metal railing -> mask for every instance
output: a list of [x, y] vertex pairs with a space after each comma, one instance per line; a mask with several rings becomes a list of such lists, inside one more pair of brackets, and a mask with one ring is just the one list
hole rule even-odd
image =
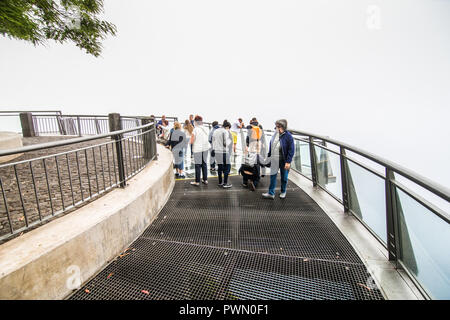
[[[84, 204], [100, 196], [118, 186], [125, 187], [127, 181], [145, 168], [147, 164], [157, 157], [154, 122], [147, 118], [141, 118], [138, 126], [88, 137], [77, 138], [28, 146], [17, 149], [0, 151], [0, 157], [22, 152], [26, 155], [33, 151], [33, 158], [7, 163], [0, 165], [0, 241], [4, 241]], [[80, 126], [82, 134], [90, 135], [92, 128], [88, 126]], [[55, 150], [53, 155], [50, 150]], [[80, 120], [85, 116], [79, 116]]]
[[[368, 152], [331, 138], [296, 130], [289, 130], [294, 136], [296, 152], [290, 168], [312, 181], [313, 186], [321, 188], [342, 204], [345, 211], [354, 216], [387, 250], [389, 259], [406, 272], [426, 298], [448, 299], [450, 295], [450, 255], [446, 247], [450, 240], [450, 213], [441, 207], [448, 209], [450, 198], [450, 190], [408, 169]], [[274, 133], [269, 130], [265, 130], [268, 137]]]
[[[352, 215], [386, 248], [388, 259], [394, 263], [396, 267], [404, 270], [422, 293], [425, 298], [450, 299], [450, 255], [446, 245], [450, 242], [450, 190], [408, 169], [368, 152], [331, 138], [302, 131], [287, 129], [293, 134], [295, 145], [295, 154], [290, 168], [311, 181], [313, 185], [325, 191], [343, 206], [344, 211]], [[242, 129], [240, 142], [243, 152], [245, 149], [245, 140], [248, 129]], [[267, 151], [273, 130], [264, 130]], [[202, 123], [210, 128], [210, 123]]]
[[[78, 115], [64, 114], [60, 111], [0, 111], [0, 117], [20, 117], [21, 114], [29, 113], [32, 119], [29, 130], [33, 136], [66, 135], [82, 136], [87, 135], [95, 135], [107, 133], [109, 132], [108, 116], [104, 115]], [[121, 124], [123, 129], [126, 129], [136, 127], [142, 125], [142, 118], [148, 118], [150, 117], [134, 116], [121, 116]], [[169, 121], [176, 121], [178, 117], [165, 117]], [[155, 117], [155, 121], [162, 118], [160, 117]]]

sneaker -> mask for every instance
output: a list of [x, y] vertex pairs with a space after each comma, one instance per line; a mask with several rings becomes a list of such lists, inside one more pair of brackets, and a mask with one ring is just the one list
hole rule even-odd
[[242, 183], [242, 186], [246, 188], [247, 186], [248, 188], [248, 184]]
[[255, 187], [253, 181], [250, 181], [249, 184], [249, 188], [251, 191], [255, 191], [256, 188]]
[[274, 200], [275, 196], [268, 193], [264, 193], [263, 192], [262, 197], [266, 199], [270, 199]]
[[183, 174], [181, 174], [177, 177], [181, 178], [185, 178], [187, 177]]
[[177, 173], [176, 171], [175, 176], [177, 176], [178, 178], [179, 174], [178, 171]]
[[198, 186], [201, 184], [199, 183], [194, 181], [190, 183], [191, 185]]
[[208, 185], [208, 181], [206, 180], [202, 180], [202, 183], [206, 185]]
[[286, 192], [282, 193], [278, 196], [282, 199], [285, 199], [286, 195]]
[[232, 184], [227, 184], [225, 185], [224, 183], [223, 188], [231, 188], [232, 186]]
[[218, 185], [219, 187], [223, 187], [224, 184], [223, 183], [219, 183]]
[[215, 172], [217, 170], [214, 168], [210, 168], [211, 173], [212, 172]]

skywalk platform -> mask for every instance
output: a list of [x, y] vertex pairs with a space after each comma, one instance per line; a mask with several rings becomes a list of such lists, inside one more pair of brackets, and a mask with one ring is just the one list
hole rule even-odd
[[76, 300], [117, 299], [307, 299], [336, 299], [379, 300], [384, 298], [381, 292], [370, 279], [370, 274], [354, 249], [330, 218], [304, 191], [290, 181], [286, 199], [264, 200], [260, 194], [268, 189], [268, 177], [263, 178], [256, 191], [252, 192], [241, 185], [241, 176], [231, 176], [232, 189], [224, 189], [217, 186], [217, 179], [211, 177], [208, 185], [192, 186], [189, 179], [176, 181], [175, 187], [169, 200], [158, 216], [142, 235], [113, 261], [68, 298]]

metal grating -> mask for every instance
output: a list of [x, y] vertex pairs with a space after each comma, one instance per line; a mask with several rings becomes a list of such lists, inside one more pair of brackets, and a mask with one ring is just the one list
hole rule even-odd
[[287, 199], [263, 200], [260, 195], [267, 187], [269, 179], [265, 178], [255, 193], [240, 187], [241, 177], [230, 177], [233, 188], [225, 190], [217, 186], [212, 178], [208, 186], [194, 187], [187, 181], [177, 181], [170, 199], [158, 217], [130, 247], [125, 254], [119, 257], [72, 295], [69, 299], [359, 299], [383, 299], [380, 291], [372, 283], [368, 284], [370, 276], [354, 250], [332, 221], [309, 196], [292, 183], [288, 185]]

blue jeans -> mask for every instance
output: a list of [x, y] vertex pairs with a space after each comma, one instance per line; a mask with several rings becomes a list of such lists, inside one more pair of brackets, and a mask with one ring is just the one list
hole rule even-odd
[[185, 152], [185, 148], [182, 149], [178, 151], [180, 156], [178, 160], [179, 160], [179, 163], [175, 163], [175, 168], [182, 170], [184, 170], [184, 160]]
[[[287, 192], [286, 191], [286, 190], [288, 179], [288, 175], [289, 171], [284, 168], [285, 167], [285, 163], [284, 162], [280, 162], [280, 167], [281, 187], [281, 193]], [[275, 195], [275, 190], [277, 182], [277, 173], [274, 174], [270, 176], [270, 184], [268, 193], [271, 195]]]

